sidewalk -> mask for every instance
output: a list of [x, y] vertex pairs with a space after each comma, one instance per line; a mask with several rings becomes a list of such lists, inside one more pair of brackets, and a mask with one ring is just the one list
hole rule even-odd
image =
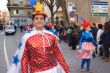
[[[88, 73], [86, 72], [81, 72], [80, 68], [81, 60], [82, 59], [77, 58], [76, 55], [76, 51], [75, 50], [71, 50], [71, 47], [67, 47], [69, 46], [65, 43], [63, 42], [60, 43], [61, 50], [70, 68], [71, 72], [72, 73]], [[107, 62], [102, 62], [101, 58], [97, 56], [96, 58], [91, 60], [91, 65], [90, 70], [91, 68], [92, 73], [110, 73], [110, 62], [105, 63]]]

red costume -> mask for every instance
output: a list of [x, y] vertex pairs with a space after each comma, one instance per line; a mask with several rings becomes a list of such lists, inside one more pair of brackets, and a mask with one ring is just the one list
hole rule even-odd
[[[31, 73], [70, 73], [70, 71], [63, 57], [63, 56], [60, 51], [59, 46], [57, 39], [57, 37], [53, 34], [50, 32], [45, 30], [39, 31], [33, 28], [32, 31], [27, 31], [29, 32], [25, 34], [22, 39], [15, 54], [13, 58], [13, 61], [11, 66], [8, 72], [6, 73], [19, 73], [20, 68], [22, 72], [23, 73], [28, 73], [29, 70], [30, 72]], [[43, 7], [45, 7], [38, 1], [34, 7], [35, 7], [35, 11], [33, 15], [33, 16], [36, 15], [42, 15], [46, 17], [46, 15], [43, 11]]]
[[66, 64], [62, 54], [61, 53], [59, 47], [58, 42], [55, 36], [52, 35], [47, 33], [43, 33], [41, 34], [37, 34], [27, 39], [25, 46], [25, 48], [22, 60], [21, 59], [22, 67], [22, 73], [28, 73], [28, 66], [29, 64], [31, 73], [43, 71], [48, 70], [58, 65], [58, 61], [62, 67], [65, 71], [66, 73], [70, 73], [68, 66]]

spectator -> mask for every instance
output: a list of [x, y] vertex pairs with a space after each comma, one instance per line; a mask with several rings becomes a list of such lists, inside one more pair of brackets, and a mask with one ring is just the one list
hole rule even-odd
[[105, 62], [109, 62], [109, 54], [110, 42], [110, 21], [106, 22], [105, 21], [104, 27], [104, 31], [102, 35], [101, 36], [101, 40], [99, 40], [103, 43], [104, 51], [104, 56], [103, 61]]
[[103, 28], [102, 24], [98, 24], [98, 27], [97, 38], [96, 37], [97, 40], [99, 52], [99, 56], [103, 56], [103, 46], [99, 43], [100, 39], [100, 35], [101, 36], [103, 32]]
[[[96, 42], [97, 32], [98, 30], [95, 23], [93, 23], [94, 27], [93, 26], [91, 32], [93, 36], [93, 37], [95, 40]], [[97, 51], [97, 47], [96, 49], [96, 53], [99, 53]]]

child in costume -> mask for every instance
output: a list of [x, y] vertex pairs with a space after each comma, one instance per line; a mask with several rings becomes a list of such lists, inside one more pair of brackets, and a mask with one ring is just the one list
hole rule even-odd
[[48, 26], [48, 29], [47, 30], [51, 32], [58, 37], [58, 35], [56, 29], [54, 29], [54, 24], [50, 23], [46, 26]]
[[59, 48], [59, 44], [56, 36], [52, 33], [44, 29], [44, 23], [46, 15], [43, 11], [43, 5], [38, 2], [37, 2], [34, 14], [32, 16], [33, 23], [34, 28], [29, 32], [24, 35], [21, 42], [20, 43], [18, 48], [13, 58], [13, 61], [11, 66], [8, 72], [6, 73], [19, 73], [20, 68], [21, 68], [21, 72], [24, 73], [70, 73], [69, 67], [67, 65], [61, 52]]
[[90, 72], [90, 60], [92, 57], [93, 55], [94, 57], [94, 52], [96, 47], [95, 46], [97, 45], [94, 39], [93, 38], [92, 33], [90, 31], [90, 27], [92, 27], [92, 24], [89, 22], [84, 22], [86, 23], [82, 24], [82, 27], [86, 30], [82, 32], [82, 35], [80, 41], [79, 48], [80, 48], [82, 52], [81, 51], [82, 55], [81, 56], [82, 60], [81, 67], [82, 71], [85, 71], [84, 66], [86, 62], [87, 65], [87, 71]]

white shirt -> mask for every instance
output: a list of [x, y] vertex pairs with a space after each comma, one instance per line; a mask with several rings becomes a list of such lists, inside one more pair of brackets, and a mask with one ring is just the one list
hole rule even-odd
[[100, 38], [101, 34], [105, 31], [101, 29], [99, 29], [97, 33], [97, 39], [96, 37], [97, 41], [98, 43], [100, 40]]

